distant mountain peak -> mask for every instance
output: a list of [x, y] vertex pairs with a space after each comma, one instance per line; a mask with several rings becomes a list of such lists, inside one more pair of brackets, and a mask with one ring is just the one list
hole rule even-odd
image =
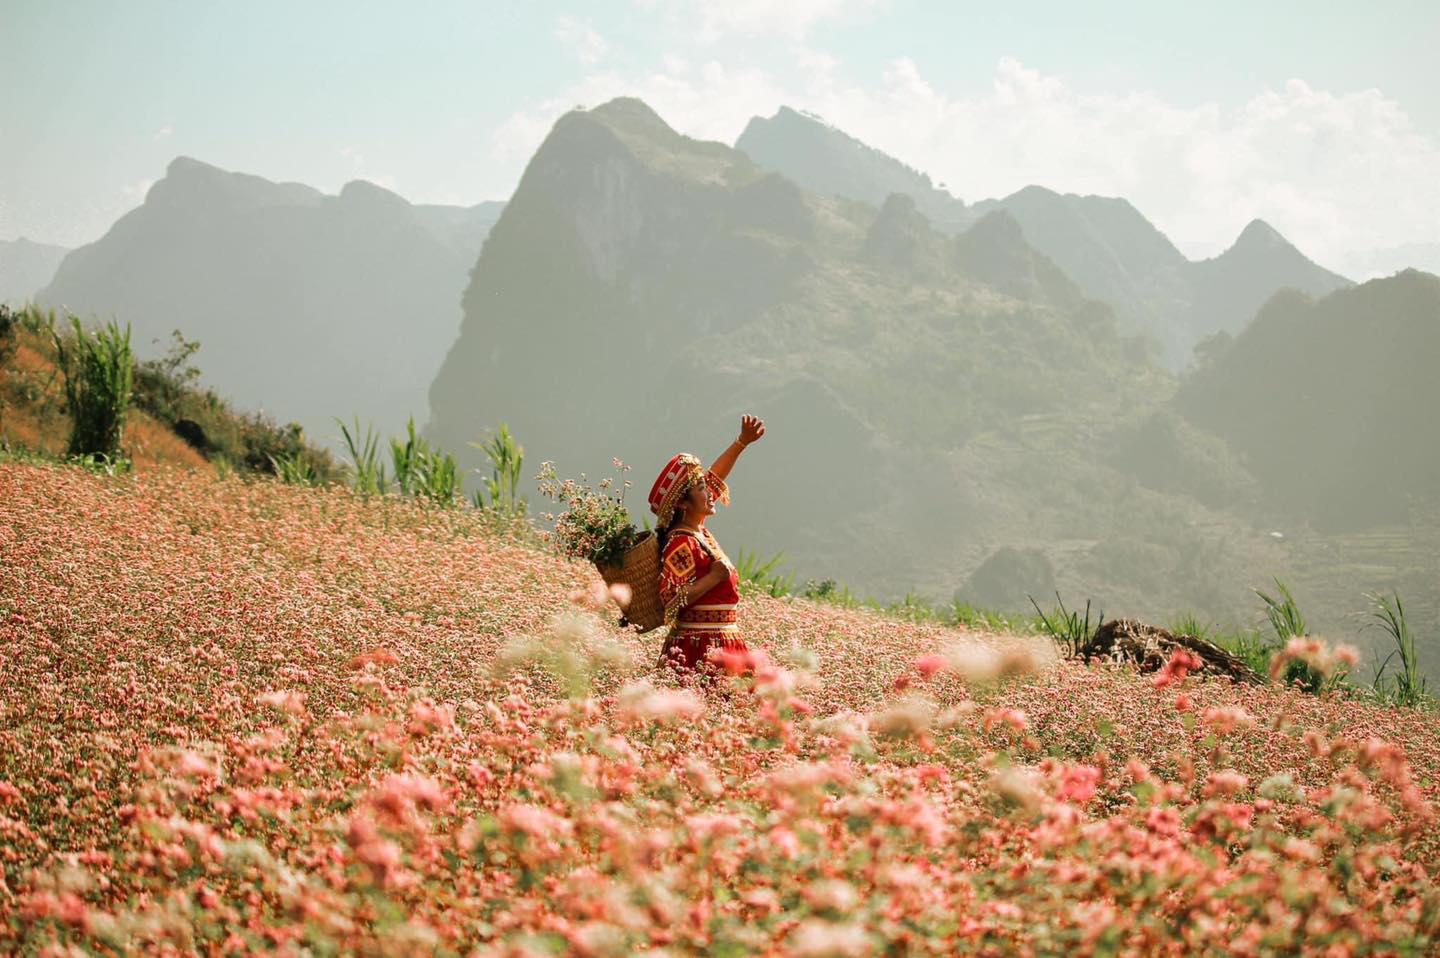
[[361, 179], [346, 182], [340, 191], [339, 198], [342, 203], [375, 206], [389, 205], [408, 208], [411, 204], [400, 195], [373, 182]]
[[217, 167], [186, 155], [177, 155], [166, 167], [166, 176], [179, 176], [194, 173], [221, 173], [225, 172]]
[[917, 210], [941, 231], [953, 234], [967, 227], [972, 219], [964, 202], [936, 184], [925, 173], [869, 145], [811, 113], [781, 105], [772, 117], [752, 117], [734, 146], [761, 167], [781, 173], [813, 192], [825, 196], [839, 196], [881, 207], [891, 193], [913, 196]]
[[1230, 249], [1267, 249], [1276, 247], [1294, 248], [1284, 236], [1262, 219], [1257, 218], [1250, 221], [1235, 240]]
[[1000, 208], [987, 213], [967, 232], [974, 237], [1009, 248], [1013, 248], [1027, 245], [1021, 224], [1010, 211]]
[[636, 97], [622, 96], [607, 101], [588, 110], [573, 111], [572, 116], [585, 117], [603, 124], [624, 137], [639, 137], [659, 142], [671, 141], [685, 138], [675, 130], [644, 101]]
[[155, 203], [185, 205], [198, 196], [206, 196], [219, 201], [244, 205], [314, 205], [322, 199], [320, 191], [302, 184], [290, 182], [278, 183], [255, 175], [230, 171], [181, 154], [174, 158], [166, 167], [166, 175], [152, 186], [145, 199], [146, 204]]
[[668, 130], [669, 126], [658, 113], [640, 98], [629, 96], [619, 96], [596, 106], [586, 112], [593, 116], [605, 119], [615, 118], [638, 119], [653, 123]]
[[1031, 199], [1042, 198], [1053, 200], [1059, 200], [1064, 198], [1059, 192], [1037, 184], [1029, 184], [1016, 191], [1006, 198], [1007, 201], [1016, 199], [1027, 198]]

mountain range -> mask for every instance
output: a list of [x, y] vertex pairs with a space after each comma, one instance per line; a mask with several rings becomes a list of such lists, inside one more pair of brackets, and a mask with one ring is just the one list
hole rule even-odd
[[681, 136], [641, 101], [625, 98], [562, 116], [534, 155], [509, 203], [464, 208], [417, 205], [360, 180], [333, 196], [177, 158], [144, 201], [98, 241], [68, 254], [40, 300], [134, 323], [141, 350], [176, 328], [202, 344], [198, 365], [220, 393], [325, 436], [352, 413], [394, 435], [412, 413], [433, 441], [484, 472], [489, 466], [471, 446], [505, 422], [524, 445], [527, 471], [553, 459], [563, 474], [608, 475], [614, 456], [633, 467], [631, 509], [642, 516], [651, 470], [681, 449], [710, 458], [727, 444], [741, 412], [764, 415], [768, 439], [750, 449], [733, 477], [736, 505], [713, 520], [725, 541], [765, 555], [784, 551], [791, 569], [888, 597], [911, 589], [1016, 610], [1055, 591], [1157, 619], [1185, 610], [1236, 623], [1253, 613], [1251, 586], [1289, 575], [1322, 624], [1354, 610], [1349, 593], [1404, 581], [1424, 622], [1440, 623], [1434, 542], [1440, 535], [1436, 466], [1416, 441], [1432, 402], [1423, 372], [1436, 356], [1434, 278], [1413, 272], [1357, 286], [1313, 264], [1268, 225], [1254, 221], [1222, 256], [1190, 262], [1127, 201], [1027, 188], [1003, 199], [964, 203], [917, 171], [795, 110], [752, 121], [735, 147]]
[[50, 281], [59, 265], [69, 251], [66, 247], [34, 242], [24, 238], [9, 241], [0, 240], [0, 303], [17, 307], [33, 299], [36, 293]]
[[[892, 196], [881, 207], [807, 192], [732, 148], [681, 136], [638, 100], [622, 99], [562, 117], [532, 159], [482, 253], [465, 296], [465, 319], [431, 391], [430, 438], [482, 465], [466, 444], [504, 422], [525, 442], [528, 459], [553, 460], [563, 472], [601, 475], [614, 455], [638, 468], [637, 485], [648, 487], [648, 469], [681, 449], [708, 456], [723, 448], [742, 411], [763, 412], [769, 432], [736, 473], [737, 507], [722, 523], [751, 549], [785, 551], [800, 569], [888, 591], [913, 586], [950, 592], [993, 551], [1007, 544], [1066, 541], [1070, 559], [1060, 579], [1071, 587], [1118, 593], [1112, 553], [1145, 531], [1116, 527], [1140, 513], [1183, 531], [1201, 514], [1209, 528], [1236, 524], [1202, 505], [1146, 491], [1108, 469], [1086, 437], [1173, 392], [1173, 378], [1147, 363], [1143, 343], [1121, 334], [1110, 306], [1086, 297], [1054, 263], [1029, 244], [1009, 211], [994, 211], [957, 236], [934, 230], [909, 196]], [[1128, 597], [1150, 609], [1181, 600], [1179, 593], [1206, 585], [1152, 558]], [[1237, 556], [1225, 574], [1246, 566]]]
[[1028, 186], [1006, 197], [965, 204], [910, 167], [811, 116], [783, 107], [772, 118], [752, 118], [735, 145], [762, 167], [780, 172], [805, 188], [826, 195], [840, 195], [879, 206], [890, 193], [906, 193], [938, 231], [962, 232], [988, 213], [1004, 209], [1019, 223], [1028, 242], [1048, 257], [1090, 297], [1113, 305], [1123, 328], [1141, 333], [1153, 340], [1162, 364], [1178, 372], [1189, 364], [1195, 344], [1219, 331], [1237, 332], [1273, 292], [1289, 286], [1317, 296], [1350, 285], [1348, 280], [1311, 262], [1267, 223], [1253, 220], [1227, 251], [1210, 260], [1190, 261], [1128, 201], [1118, 198], [1064, 194], [1039, 186]]
[[243, 408], [262, 409], [282, 422], [297, 421], [316, 438], [338, 433], [331, 416], [372, 422], [384, 432], [401, 431], [408, 415], [426, 420], [425, 389], [459, 324], [459, 294], [503, 203], [486, 203], [467, 208], [416, 205], [368, 181], [351, 181], [335, 196], [301, 184], [276, 182], [179, 157], [150, 189], [142, 205], [123, 216], [100, 240], [70, 252], [38, 299], [42, 305], [63, 306], [80, 315], [131, 323], [138, 353], [157, 353], [175, 329], [202, 344], [197, 359], [208, 384]]

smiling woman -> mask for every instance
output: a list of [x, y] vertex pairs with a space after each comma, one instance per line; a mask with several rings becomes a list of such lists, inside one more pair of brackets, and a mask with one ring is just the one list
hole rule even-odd
[[670, 629], [660, 655], [660, 664], [686, 671], [697, 670], [713, 675], [713, 666], [723, 660], [728, 668], [743, 667], [748, 648], [740, 636], [738, 623], [739, 577], [735, 567], [704, 523], [716, 511], [715, 502], [729, 504], [729, 489], [726, 480], [741, 452], [764, 434], [764, 423], [755, 416], [742, 416], [740, 435], [706, 471], [697, 457], [684, 452], [673, 457], [658, 476], [648, 499], [656, 518], [661, 552], [660, 595]]

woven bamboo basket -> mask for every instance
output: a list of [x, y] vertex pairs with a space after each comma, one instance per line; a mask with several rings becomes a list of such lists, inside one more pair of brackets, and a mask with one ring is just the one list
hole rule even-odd
[[646, 531], [638, 542], [625, 552], [619, 565], [596, 566], [607, 585], [622, 583], [630, 587], [632, 595], [629, 604], [623, 608], [621, 624], [635, 627], [641, 633], [648, 632], [664, 624], [664, 609], [659, 592], [659, 576], [660, 560], [657, 535], [652, 531]]

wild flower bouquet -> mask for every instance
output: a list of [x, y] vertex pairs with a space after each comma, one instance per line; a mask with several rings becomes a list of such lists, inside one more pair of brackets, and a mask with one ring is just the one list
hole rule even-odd
[[618, 565], [626, 552], [643, 537], [643, 531], [637, 528], [624, 504], [624, 491], [632, 484], [622, 476], [630, 468], [617, 458], [612, 461], [621, 474], [620, 482], [606, 478], [595, 489], [587, 482], [584, 472], [576, 479], [559, 479], [552, 461], [543, 462], [537, 478], [539, 491], [547, 498], [563, 505], [566, 509], [558, 515], [544, 512], [544, 519], [555, 522], [553, 531], [541, 532], [542, 537], [562, 554], [587, 560], [601, 567]]

